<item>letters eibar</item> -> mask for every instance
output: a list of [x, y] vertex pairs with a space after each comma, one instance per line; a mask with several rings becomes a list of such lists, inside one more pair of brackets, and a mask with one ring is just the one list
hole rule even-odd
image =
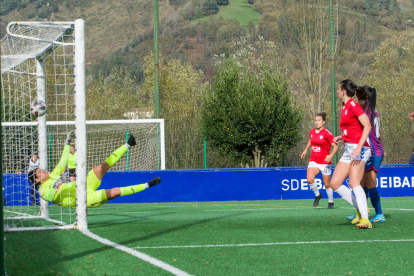
[[[414, 176], [409, 176], [401, 177], [397, 176], [391, 177], [380, 177], [376, 179], [376, 183], [377, 188], [403, 188], [407, 187], [410, 188], [414, 188]], [[293, 190], [291, 191], [298, 190], [309, 190], [309, 187], [306, 178], [302, 179], [282, 179], [282, 190], [284, 191]], [[322, 185], [322, 181], [320, 178], [316, 178], [315, 181], [319, 189], [325, 189], [324, 185]]]

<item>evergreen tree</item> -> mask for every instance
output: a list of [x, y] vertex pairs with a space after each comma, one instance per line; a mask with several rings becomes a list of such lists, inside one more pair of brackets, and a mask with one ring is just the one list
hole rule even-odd
[[223, 65], [219, 67], [213, 82], [213, 91], [207, 94], [202, 107], [203, 122], [202, 127], [207, 143], [213, 146], [220, 154], [231, 158], [244, 166], [264, 167], [268, 165], [276, 165], [280, 161], [283, 154], [296, 145], [300, 138], [299, 131], [302, 113], [292, 102], [290, 92], [285, 78], [276, 71], [264, 70], [260, 73], [251, 73], [247, 75], [242, 74], [242, 68], [235, 60], [227, 59]]
[[210, 15], [218, 13], [219, 9], [217, 2], [217, 0], [205, 0], [203, 4], [202, 5], [202, 9], [204, 14], [206, 15]]

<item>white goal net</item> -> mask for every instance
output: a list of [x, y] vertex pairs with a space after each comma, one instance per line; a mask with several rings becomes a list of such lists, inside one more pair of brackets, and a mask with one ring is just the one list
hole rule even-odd
[[[14, 122], [2, 123], [3, 143], [3, 177], [4, 223], [6, 231], [15, 231], [49, 229], [74, 228], [76, 221], [75, 208], [57, 206], [53, 204], [48, 206], [48, 217], [43, 216], [37, 190], [27, 178], [28, 161], [30, 154], [25, 153], [21, 156], [9, 155], [10, 149], [17, 151], [19, 147], [36, 148], [36, 141], [32, 141], [31, 137], [37, 137], [37, 123], [29, 122], [18, 123]], [[136, 137], [137, 145], [130, 148], [120, 160], [111, 167], [110, 171], [149, 170], [165, 169], [164, 123], [162, 119], [146, 120], [119, 120], [97, 121], [86, 121], [87, 152], [86, 157], [87, 171], [91, 170], [96, 166], [100, 164], [115, 150], [126, 143], [131, 133]], [[68, 129], [73, 129], [76, 121], [53, 121], [46, 123], [47, 127], [48, 153], [47, 158], [47, 171], [51, 172], [58, 163], [61, 157]], [[67, 169], [61, 176], [62, 183], [70, 182], [69, 173]], [[72, 144], [77, 149], [76, 138]]]
[[[39, 199], [35, 186], [28, 181], [27, 176], [30, 160], [36, 158], [32, 156], [38, 154], [41, 168], [48, 170], [49, 162], [53, 160], [47, 153], [46, 120], [63, 121], [74, 120], [75, 112], [75, 99], [74, 95], [75, 77], [75, 26], [75, 22], [58, 23], [36, 22], [10, 22], [7, 27], [7, 34], [1, 40], [1, 89], [2, 95], [1, 114], [2, 124], [15, 124], [11, 126], [2, 126], [3, 215], [5, 231], [11, 231], [15, 229], [35, 229], [40, 227], [71, 228], [76, 222], [75, 210], [65, 210], [61, 208], [50, 208], [55, 213], [60, 212], [61, 218], [56, 219], [49, 214], [49, 204]], [[30, 112], [30, 103], [39, 99], [45, 101], [48, 107], [47, 115], [36, 119]], [[65, 126], [65, 132], [73, 130], [74, 126]], [[28, 121], [37, 123], [27, 125]]]
[[[2, 39], [1, 58], [2, 103], [1, 107], [2, 129], [3, 214], [5, 231], [21, 231], [26, 230], [87, 228], [86, 205], [86, 173], [95, 166], [100, 164], [116, 149], [125, 143], [131, 133], [136, 137], [137, 145], [132, 148], [110, 170], [145, 170], [164, 169], [164, 120], [86, 121], [85, 110], [85, 61], [83, 19], [74, 22], [12, 22], [7, 27], [7, 35]], [[61, 207], [47, 202], [39, 197], [38, 188], [28, 178], [28, 173], [36, 163], [36, 153], [38, 157], [38, 167], [49, 172], [58, 164], [61, 157], [67, 133], [76, 130], [76, 137], [71, 141], [76, 150], [76, 194], [70, 195], [77, 199], [77, 208]], [[44, 100], [47, 106], [47, 114], [36, 119], [30, 112], [30, 104], [35, 100]], [[62, 183], [70, 182], [68, 167], [60, 176]]]

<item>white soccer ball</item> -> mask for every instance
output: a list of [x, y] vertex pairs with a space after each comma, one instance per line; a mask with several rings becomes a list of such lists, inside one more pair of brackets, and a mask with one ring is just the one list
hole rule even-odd
[[47, 111], [47, 107], [44, 101], [40, 100], [35, 100], [31, 105], [31, 114], [36, 117], [40, 117], [44, 115]]

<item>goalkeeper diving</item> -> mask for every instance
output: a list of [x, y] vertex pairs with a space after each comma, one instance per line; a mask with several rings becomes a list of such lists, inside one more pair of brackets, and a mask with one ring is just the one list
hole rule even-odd
[[[131, 147], [137, 145], [134, 137], [131, 133], [127, 143], [116, 150], [103, 162], [91, 170], [87, 175], [87, 208], [95, 208], [100, 206], [119, 196], [128, 196], [140, 192], [161, 182], [160, 177], [156, 177], [147, 183], [124, 187], [104, 190], [105, 189], [98, 190], [104, 175], [122, 156]], [[28, 175], [29, 180], [36, 185], [40, 185], [38, 190], [41, 197], [45, 200], [60, 206], [69, 207], [76, 207], [76, 181], [66, 183], [62, 183], [61, 175], [64, 171], [69, 159], [70, 144], [70, 140], [72, 133], [68, 133], [66, 143], [64, 147], [61, 159], [59, 163], [51, 173], [39, 168], [31, 171]]]

